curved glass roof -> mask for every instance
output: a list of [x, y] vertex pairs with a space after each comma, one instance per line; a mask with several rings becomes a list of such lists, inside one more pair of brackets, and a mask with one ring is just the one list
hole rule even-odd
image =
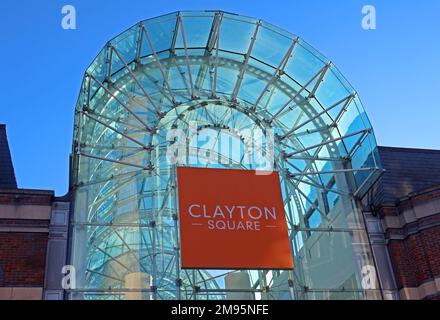
[[[86, 71], [75, 112], [72, 176], [75, 200], [73, 261], [85, 276], [78, 280], [82, 296], [122, 298], [127, 291], [125, 276], [136, 271], [150, 275], [151, 282], [141, 291], [160, 299], [195, 297], [194, 288], [207, 290], [200, 297], [221, 299], [228, 296], [225, 280], [228, 272], [200, 270], [191, 275], [179, 269], [179, 245], [174, 166], [166, 162], [166, 151], [170, 144], [166, 137], [170, 129], [190, 130], [190, 121], [204, 128], [241, 130], [255, 128], [275, 131], [275, 169], [280, 173], [296, 268], [293, 275], [272, 274], [270, 282], [280, 288], [275, 295], [278, 299], [289, 292], [287, 279], [294, 280], [296, 290], [302, 293], [302, 286], [319, 290], [336, 290], [349, 280], [353, 290], [363, 298], [366, 294], [360, 283], [360, 271], [354, 257], [349, 263], [340, 257], [328, 257], [327, 269], [339, 269], [342, 263], [348, 271], [335, 280], [324, 285], [320, 279], [320, 262], [307, 257], [307, 247], [321, 245], [324, 251], [336, 243], [363, 243], [366, 260], [372, 258], [357, 201], [381, 173], [373, 130], [357, 93], [331, 62], [299, 37], [261, 20], [219, 11], [177, 12], [140, 22], [108, 42]], [[211, 150], [231, 161], [222, 167], [256, 169], [257, 165]], [[248, 271], [256, 295], [260, 295], [264, 287], [259, 272]], [[324, 231], [331, 239], [323, 240]], [[194, 166], [211, 166], [193, 162]]]

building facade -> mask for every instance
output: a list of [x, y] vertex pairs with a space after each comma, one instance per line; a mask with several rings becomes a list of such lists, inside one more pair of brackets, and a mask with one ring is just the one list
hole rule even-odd
[[[32, 298], [59, 299], [301, 299], [436, 299], [440, 291], [438, 276], [440, 239], [438, 231], [440, 177], [434, 173], [440, 162], [439, 152], [433, 151], [377, 147], [372, 128], [356, 92], [332, 63], [300, 38], [261, 20], [218, 11], [207, 12], [178, 12], [143, 21], [108, 42], [86, 71], [75, 112], [69, 195], [61, 198], [54, 197], [53, 192], [17, 189], [4, 126], [1, 138], [2, 154], [0, 224], [0, 285], [4, 298], [20, 298], [20, 291], [32, 292]], [[279, 173], [295, 270], [181, 270], [180, 265], [180, 246], [177, 198], [176, 166], [258, 170], [268, 168], [263, 160], [273, 160], [270, 167]], [[267, 139], [257, 149], [248, 135], [256, 132]], [[176, 161], [171, 163], [169, 149], [185, 153]], [[69, 271], [69, 284], [61, 279]]]
[[5, 124], [0, 124], [0, 300], [21, 300], [62, 299], [64, 295], [61, 285], [62, 276], [61, 271], [66, 262], [67, 252], [67, 239], [70, 202], [67, 197], [61, 198], [55, 197], [53, 191], [45, 190], [38, 190], [18, 189], [6, 133], [6, 128]]
[[379, 181], [364, 199], [367, 218], [370, 222], [372, 242], [376, 244], [378, 257], [384, 276], [384, 284], [389, 294], [401, 299], [439, 299], [439, 279], [440, 256], [439, 247], [440, 236], [439, 232], [440, 212], [440, 151], [400, 148], [378, 147], [383, 166], [386, 171]]

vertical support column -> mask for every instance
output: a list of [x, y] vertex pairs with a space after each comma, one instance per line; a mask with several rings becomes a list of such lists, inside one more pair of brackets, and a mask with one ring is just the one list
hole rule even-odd
[[251, 291], [251, 283], [250, 278], [248, 272], [244, 271], [238, 271], [240, 272], [228, 273], [225, 277], [225, 284], [226, 290], [231, 290], [227, 292], [227, 300], [254, 300], [254, 295]]
[[371, 212], [363, 212], [365, 218], [368, 235], [371, 244], [373, 256], [375, 261], [378, 281], [379, 280], [382, 292], [383, 298], [387, 300], [398, 300], [400, 299], [392, 266], [385, 236], [380, 219]]
[[125, 288], [129, 290], [134, 290], [132, 291], [127, 291], [125, 294], [125, 300], [151, 300], [151, 292], [145, 292], [145, 290], [150, 290], [151, 276], [147, 273], [139, 272], [130, 273], [126, 274], [125, 279]]
[[289, 276], [288, 283], [290, 294], [291, 300], [296, 300], [296, 298], [294, 286], [295, 286], [294, 279], [294, 273], [293, 271], [289, 271]]
[[156, 300], [157, 278], [158, 274], [157, 273], [157, 261], [156, 256], [157, 249], [156, 247], [157, 243], [157, 239], [156, 206], [155, 202], [156, 192], [156, 185], [155, 181], [156, 177], [153, 170], [151, 176], [152, 185], [151, 189], [153, 194], [151, 195], [152, 199], [151, 203], [152, 203], [151, 207], [153, 220], [150, 222], [152, 235], [152, 284], [153, 296], [153, 300]]
[[180, 253], [179, 230], [179, 222], [178, 201], [177, 168], [176, 166], [173, 166], [171, 176], [173, 180], [173, 192], [174, 215], [173, 216], [174, 222], [175, 244], [174, 249], [175, 255], [176, 289], [176, 299], [179, 300], [181, 299], [181, 289], [182, 281], [180, 277]]
[[47, 246], [46, 265], [44, 285], [44, 293], [43, 295], [45, 300], [62, 300], [64, 297], [64, 290], [62, 287], [62, 280], [63, 276], [62, 271], [63, 267], [67, 264], [68, 232], [70, 209], [70, 202], [53, 202], [49, 231], [49, 238]]
[[[88, 177], [90, 172], [90, 168], [89, 159], [81, 163], [81, 145], [83, 142], [83, 111], [80, 111], [78, 121], [78, 135], [74, 151], [75, 155], [73, 168], [75, 176], [73, 183], [72, 201], [74, 213], [70, 216], [71, 228], [71, 235], [70, 263], [73, 267], [74, 276], [76, 281], [75, 285], [69, 289], [77, 290], [85, 288], [85, 280], [87, 264], [88, 239], [87, 235], [88, 209], [88, 189], [78, 187], [81, 182], [81, 169], [83, 176]], [[85, 86], [84, 88], [87, 99], [82, 108], [88, 108], [90, 101], [90, 96], [91, 80], [87, 75], [87, 90]], [[69, 298], [74, 300], [83, 298], [82, 293], [73, 291]]]
[[[89, 247], [87, 233], [87, 228], [88, 198], [88, 191], [85, 189], [77, 189], [75, 193], [75, 200], [73, 221], [72, 225], [73, 229], [72, 243], [71, 263], [75, 269], [76, 273], [76, 287], [71, 289], [84, 289], [86, 284], [85, 280], [87, 264], [87, 254]], [[77, 293], [73, 292], [71, 298], [72, 299], [82, 299], [82, 293]]]

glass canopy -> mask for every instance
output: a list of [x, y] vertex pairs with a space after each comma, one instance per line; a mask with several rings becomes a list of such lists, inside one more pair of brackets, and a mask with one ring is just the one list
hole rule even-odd
[[[359, 200], [381, 173], [373, 131], [357, 93], [332, 63], [300, 38], [261, 20], [218, 11], [178, 12], [142, 21], [108, 42], [86, 71], [75, 112], [71, 186], [74, 191], [71, 262], [76, 270], [76, 286], [67, 292], [72, 299], [377, 299], [381, 297]], [[274, 132], [274, 167], [279, 172], [295, 267], [294, 271], [270, 270], [181, 270], [176, 177], [175, 165], [167, 161], [167, 149], [174, 143], [166, 137], [171, 128], [189, 133], [194, 122], [197, 130], [209, 128], [218, 138], [211, 146], [195, 144], [192, 148], [223, 159], [221, 165], [198, 160], [178, 165], [250, 169], [259, 169], [255, 160], [225, 152], [218, 147], [225, 138], [220, 129], [237, 133], [247, 129]]]

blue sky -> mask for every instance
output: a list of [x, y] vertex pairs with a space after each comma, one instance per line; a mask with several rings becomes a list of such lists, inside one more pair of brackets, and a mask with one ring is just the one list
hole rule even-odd
[[[299, 35], [333, 61], [358, 91], [373, 125], [380, 145], [440, 149], [440, 104], [437, 98], [440, 88], [440, 44], [438, 33], [440, 29], [440, 0], [415, 1], [411, 0], [274, 0], [267, 1], [247, 0], [164, 0], [160, 1], [142, 0], [92, 0], [0, 0], [0, 29], [2, 33], [0, 41], [0, 64], [2, 75], [0, 79], [0, 124], [6, 122], [19, 188], [55, 189], [57, 195], [66, 194], [68, 187], [68, 156], [71, 149], [74, 107], [84, 71], [107, 40], [141, 20], [177, 10], [198, 9], [218, 9], [263, 19]], [[373, 4], [377, 10], [377, 30], [367, 32], [361, 28], [362, 6]], [[61, 28], [61, 8], [67, 4], [74, 5], [77, 11], [77, 30], [65, 30]]]

